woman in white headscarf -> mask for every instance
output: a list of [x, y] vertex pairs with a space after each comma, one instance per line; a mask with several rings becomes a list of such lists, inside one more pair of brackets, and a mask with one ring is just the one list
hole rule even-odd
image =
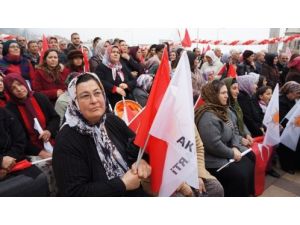
[[103, 86], [97, 76], [91, 73], [84, 73], [72, 80], [69, 85], [68, 90], [71, 100], [65, 115], [66, 121], [59, 133], [56, 140], [53, 157], [53, 167], [60, 196], [144, 196], [145, 194], [140, 185], [141, 179], [146, 178], [151, 174], [151, 168], [143, 159], [137, 168], [135, 163], [138, 153], [138, 148], [132, 142], [134, 138], [134, 134], [126, 125], [122, 120], [112, 114], [106, 114], [105, 98], [106, 98]]
[[120, 51], [118, 47], [114, 45], [107, 47], [104, 57], [102, 61], [97, 68], [95, 73], [97, 74], [103, 84], [107, 98], [112, 107], [119, 101], [122, 100], [122, 96], [128, 99], [133, 100], [132, 91], [136, 85], [136, 80], [126, 68], [127, 67], [123, 67], [120, 61]]
[[203, 64], [200, 70], [200, 74], [202, 75], [205, 80], [209, 80], [209, 77], [218, 78], [218, 74], [223, 65], [220, 61], [220, 59], [215, 55], [214, 51], [210, 50], [205, 53], [206, 62], [204, 63]]

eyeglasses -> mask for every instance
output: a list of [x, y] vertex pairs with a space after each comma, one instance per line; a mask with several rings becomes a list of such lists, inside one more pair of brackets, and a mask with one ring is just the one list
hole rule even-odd
[[10, 45], [9, 48], [18, 48], [19, 49], [20, 48], [19, 45]]
[[84, 93], [82, 94], [77, 97], [79, 99], [77, 100], [88, 102], [86, 101], [91, 101], [92, 97], [93, 96], [98, 99], [100, 98], [102, 94], [103, 94], [101, 90], [97, 90], [92, 94], [88, 93]]

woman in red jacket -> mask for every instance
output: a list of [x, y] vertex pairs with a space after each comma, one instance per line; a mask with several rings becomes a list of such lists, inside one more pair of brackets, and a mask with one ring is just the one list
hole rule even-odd
[[58, 51], [54, 49], [50, 49], [45, 52], [43, 59], [42, 65], [40, 65], [35, 74], [35, 78], [33, 82], [33, 89], [34, 91], [42, 93], [48, 97], [53, 104], [54, 104], [58, 97], [64, 92], [66, 88], [64, 82], [68, 74], [67, 73], [66, 69], [62, 69], [61, 65], [59, 64], [58, 55]]
[[29, 84], [32, 85], [32, 81], [34, 78], [34, 70], [30, 61], [21, 55], [21, 52], [20, 47], [17, 42], [13, 40], [9, 40], [4, 43], [3, 48], [3, 59], [0, 60], [0, 70], [3, 74], [16, 73], [23, 77], [26, 81], [28, 85]]

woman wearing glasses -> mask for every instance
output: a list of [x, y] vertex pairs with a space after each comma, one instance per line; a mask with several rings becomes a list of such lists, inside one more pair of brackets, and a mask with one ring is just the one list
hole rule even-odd
[[132, 144], [134, 134], [126, 125], [122, 120], [112, 114], [106, 114], [105, 97], [104, 88], [96, 75], [89, 73], [84, 73], [73, 79], [68, 86], [68, 91], [71, 101], [65, 114], [66, 120], [57, 137], [53, 155], [53, 167], [60, 196], [144, 196], [145, 194], [140, 185], [141, 179], [147, 178], [151, 172], [150, 166], [142, 159], [137, 169], [135, 162], [137, 157], [138, 148]]

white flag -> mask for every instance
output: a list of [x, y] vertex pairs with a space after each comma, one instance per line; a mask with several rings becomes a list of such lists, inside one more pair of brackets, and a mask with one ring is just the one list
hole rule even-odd
[[272, 146], [276, 145], [281, 142], [280, 141], [279, 117], [279, 85], [277, 84], [275, 88], [271, 99], [269, 103], [263, 120], [263, 124], [267, 127], [267, 129], [263, 143], [264, 146]]
[[294, 114], [298, 107], [300, 103], [300, 101], [297, 101], [295, 105], [293, 107], [286, 115], [284, 118], [284, 119], [291, 120], [293, 114]]
[[[281, 136], [281, 143], [283, 144], [292, 150], [296, 151], [296, 149], [300, 134], [300, 106], [298, 103], [289, 111], [293, 110], [293, 114], [289, 116], [289, 121], [286, 126]], [[295, 107], [296, 105], [296, 109]]]
[[187, 54], [185, 51], [181, 57], [173, 77], [163, 98], [149, 133], [155, 137], [165, 141], [168, 145], [167, 150], [159, 196], [170, 196], [183, 182], [187, 182], [190, 186], [199, 189], [195, 140], [194, 125], [194, 115], [192, 89], [191, 72]]
[[[34, 129], [36, 129], [40, 135], [43, 131], [43, 130], [38, 120], [36, 119], [38, 118], [34, 118]], [[45, 142], [43, 142], [44, 148], [47, 152], [52, 153], [53, 153], [53, 147], [49, 141]]]

